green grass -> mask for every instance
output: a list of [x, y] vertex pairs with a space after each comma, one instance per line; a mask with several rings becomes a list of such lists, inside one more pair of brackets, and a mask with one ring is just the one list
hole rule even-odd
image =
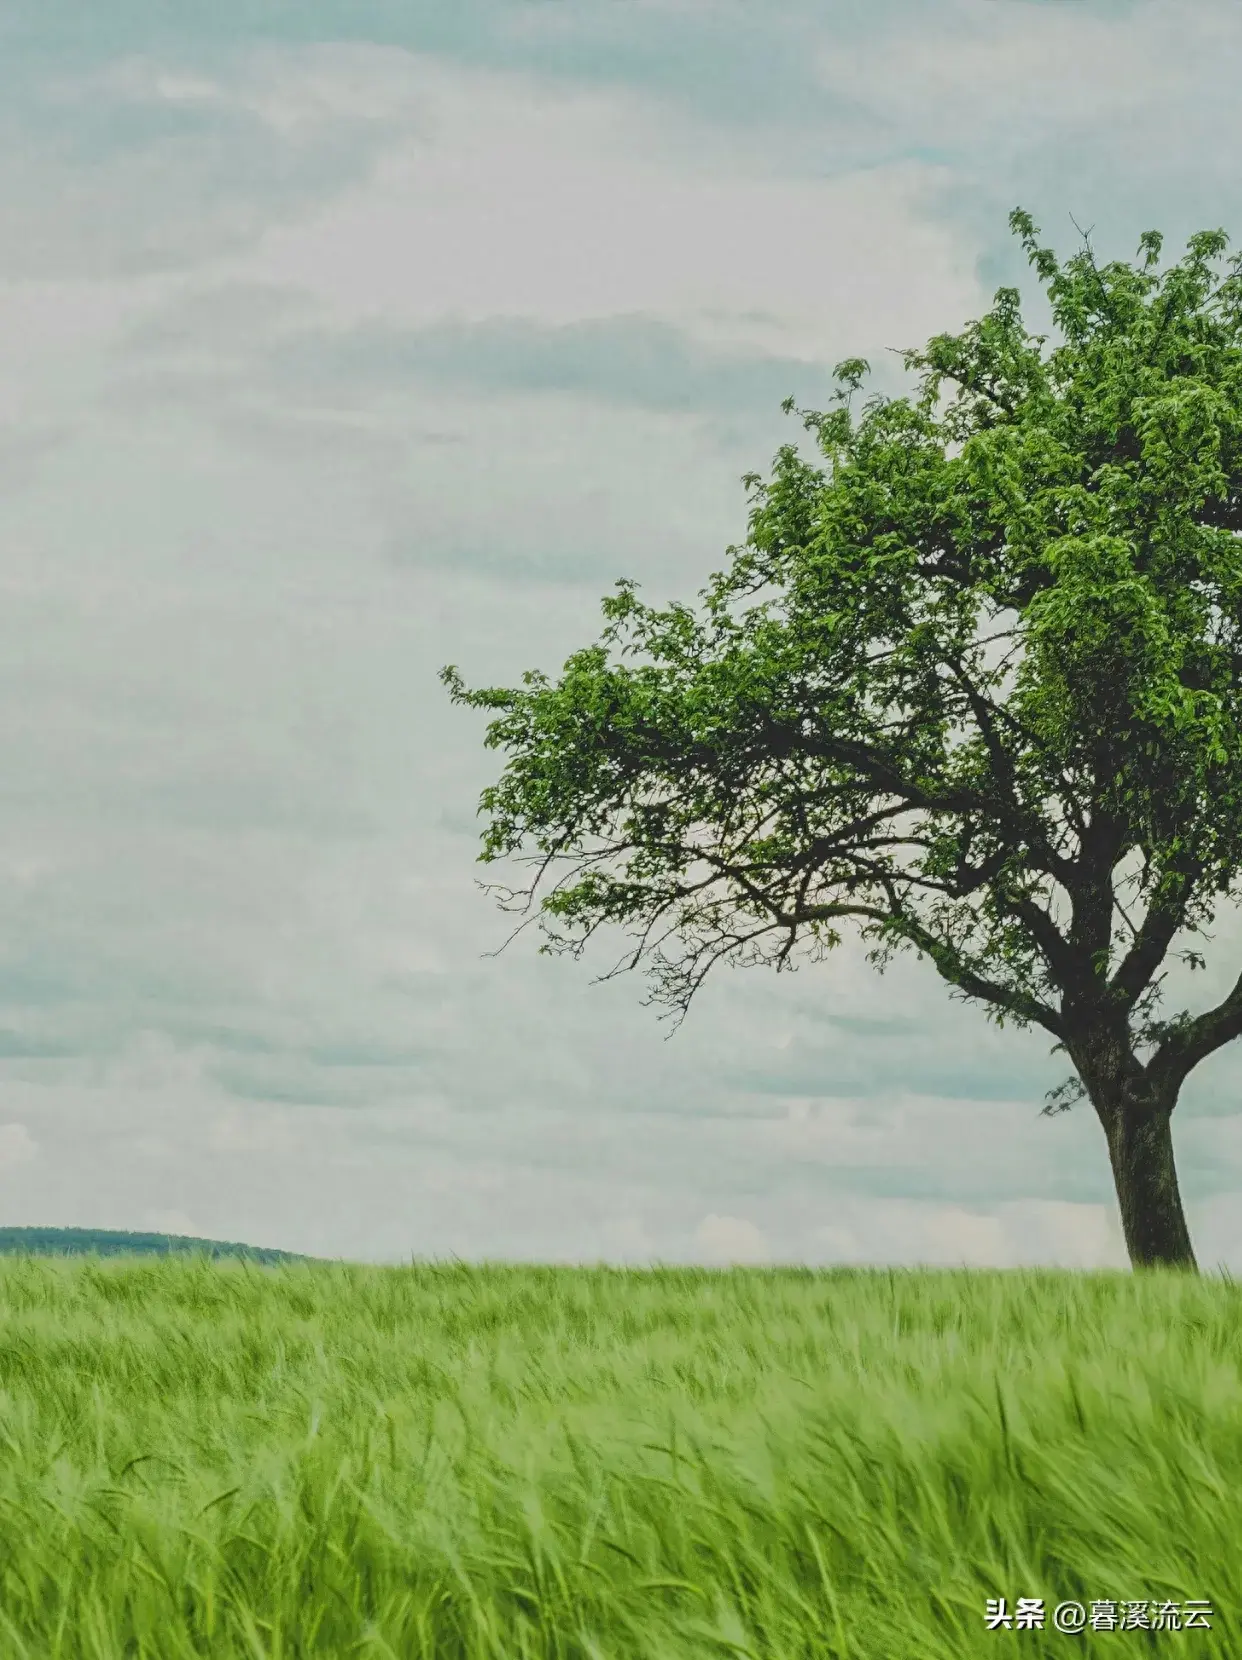
[[[858, 1660], [963, 1660], [1008, 1653], [1242, 1655], [1236, 1595], [1242, 1582], [1242, 1295], [1228, 1284], [1173, 1276], [971, 1273], [618, 1271], [448, 1267], [373, 1269], [318, 1264], [257, 1268], [240, 1261], [10, 1258], [0, 1261], [0, 1654], [10, 1658], [424, 1656], [452, 1660], [854, 1657]], [[984, 1630], [986, 1597], [1069, 1599], [1210, 1600], [1212, 1630], [1063, 1635]]]

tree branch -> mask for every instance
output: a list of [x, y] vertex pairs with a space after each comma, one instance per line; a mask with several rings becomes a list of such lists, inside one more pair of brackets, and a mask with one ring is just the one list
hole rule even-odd
[[1131, 1008], [1165, 958], [1170, 944], [1185, 920], [1186, 905], [1193, 886], [1193, 875], [1179, 874], [1177, 892], [1163, 903], [1150, 908], [1135, 936], [1134, 942], [1119, 965], [1108, 985], [1109, 993], [1118, 998], [1126, 1009]]
[[1147, 1065], [1146, 1071], [1155, 1082], [1176, 1091], [1193, 1068], [1227, 1043], [1242, 1035], [1242, 973], [1230, 991], [1218, 1005], [1195, 1018], [1183, 1022], [1168, 1033]]
[[[1005, 791], [1011, 816], [1011, 827], [1020, 833], [1029, 835], [1033, 827], [1017, 792], [1016, 772], [1012, 758], [1000, 740], [995, 717], [999, 713], [968, 676], [960, 660], [948, 660], [948, 665], [967, 699], [979, 731], [984, 740], [998, 785]], [[1058, 855], [1043, 835], [1030, 837], [1047, 863], [1044, 868], [1064, 884], [1074, 867]]]
[[1064, 991], [1072, 991], [1081, 983], [1085, 971], [1089, 973], [1089, 964], [1064, 936], [1047, 911], [1027, 895], [1021, 895], [1014, 898], [1006, 897], [1003, 902], [1026, 927], [1045, 958], [1055, 978]]
[[933, 934], [917, 919], [905, 911], [895, 889], [889, 888], [890, 918], [909, 942], [930, 957], [941, 977], [971, 997], [1005, 1010], [1020, 1020], [1037, 1023], [1064, 1043], [1067, 1036], [1066, 1027], [1057, 1012], [1039, 998], [993, 981], [966, 965], [953, 947]]

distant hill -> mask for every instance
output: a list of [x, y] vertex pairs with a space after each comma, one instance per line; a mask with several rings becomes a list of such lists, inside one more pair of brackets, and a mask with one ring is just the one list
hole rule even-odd
[[260, 1264], [288, 1263], [307, 1260], [297, 1255], [273, 1249], [253, 1247], [243, 1244], [167, 1234], [73, 1228], [29, 1227], [0, 1227], [0, 1254], [78, 1255], [94, 1253], [107, 1256], [132, 1254], [153, 1255], [201, 1253], [213, 1258], [242, 1258]]

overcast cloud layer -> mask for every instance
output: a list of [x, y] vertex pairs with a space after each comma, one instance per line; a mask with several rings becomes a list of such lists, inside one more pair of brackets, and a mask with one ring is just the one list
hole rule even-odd
[[[801, 431], [779, 402], [823, 403], [833, 362], [859, 353], [896, 389], [894, 352], [979, 314], [1000, 282], [1018, 282], [1043, 316], [1004, 219], [1020, 202], [1064, 252], [1084, 226], [1104, 256], [1130, 257], [1141, 230], [1241, 229], [1242, 13], [1232, 1], [1074, 5], [1006, 0], [578, 3], [219, 0], [201, 8], [84, 0], [62, 8], [10, 3], [0, 24], [0, 1221], [166, 1229], [354, 1258], [467, 1257], [1123, 1264], [1103, 1139], [1088, 1109], [1046, 1121], [1038, 1107], [1066, 1069], [1040, 1036], [996, 1032], [914, 961], [876, 977], [853, 946], [795, 975], [720, 973], [669, 1043], [635, 976], [591, 985], [613, 960], [604, 947], [581, 965], [538, 957], [529, 934], [495, 957], [508, 923], [478, 889], [476, 799], [501, 762], [482, 748], [483, 719], [449, 706], [435, 671], [452, 660], [473, 685], [556, 667], [599, 632], [598, 599], [627, 574], [655, 601], [692, 597], [746, 529], [741, 477]], [[1202, 1263], [1242, 1264], [1242, 1055], [1223, 1054], [1189, 1084], [1174, 1127], [1192, 1230]], [[1196, 1002], [1233, 977], [1242, 939], [1227, 919]]]

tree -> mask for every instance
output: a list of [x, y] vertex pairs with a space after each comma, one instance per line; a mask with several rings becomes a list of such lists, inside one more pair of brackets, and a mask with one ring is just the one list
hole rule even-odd
[[455, 667], [441, 671], [454, 702], [496, 712], [485, 742], [509, 753], [500, 781], [483, 793], [483, 862], [516, 855], [535, 868], [529, 887], [497, 891], [545, 931], [544, 951], [579, 952], [603, 924], [626, 928], [631, 947], [610, 974], [646, 964], [657, 1001], [681, 1018], [714, 963], [775, 964], [820, 957], [853, 928], [881, 970], [897, 949], [912, 949], [999, 1024], [1044, 1028], [1076, 1069], [1043, 1108], [1046, 1113], [1088, 1097], [1105, 1133], [1131, 1263], [1196, 1268], [1178, 1187], [1169, 1122], [1183, 1082], [1198, 1063], [1242, 1033], [1242, 975], [1216, 1007], [1157, 1018], [1168, 962], [1204, 963], [1187, 945], [1238, 887], [1242, 843], [1242, 255], [1224, 265], [1225, 232], [1200, 232], [1162, 273], [1160, 233], [1143, 233], [1135, 263], [1098, 264], [1089, 240], [1062, 265], [1021, 209], [1009, 221], [1047, 293], [1059, 338], [1026, 332], [1017, 289], [1001, 288], [984, 318], [901, 355], [918, 391], [852, 406], [869, 367], [861, 358], [839, 364], [832, 409], [797, 412], [818, 443], [817, 464], [782, 446], [768, 483], [748, 474], [749, 534], [691, 607], [649, 608], [626, 580], [605, 601], [601, 641], [569, 657], [559, 682], [530, 671], [519, 689], [467, 689]]

